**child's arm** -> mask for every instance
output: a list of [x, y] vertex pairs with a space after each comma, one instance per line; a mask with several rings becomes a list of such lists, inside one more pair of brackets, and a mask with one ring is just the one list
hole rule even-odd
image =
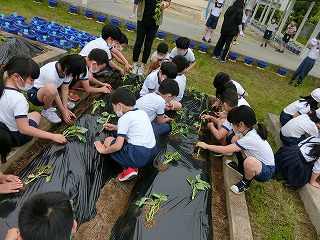
[[120, 75], [122, 75], [123, 77], [124, 73], [124, 70], [116, 65], [112, 60], [109, 60], [109, 66], [114, 69], [118, 71], [119, 71]]
[[170, 118], [166, 115], [164, 114], [160, 116], [157, 116], [157, 123], [160, 124], [166, 123], [172, 120], [172, 118]]
[[228, 132], [225, 128], [221, 127], [219, 130], [211, 123], [209, 126], [209, 128], [215, 138], [219, 141], [220, 141], [226, 136]]
[[20, 232], [18, 228], [11, 228], [13, 229], [9, 229], [7, 234], [5, 238], [5, 240], [17, 240], [21, 239], [20, 236]]
[[116, 53], [111, 52], [111, 54], [113, 58], [114, 59], [119, 63], [123, 65], [125, 65], [125, 63], [121, 60], [122, 59], [115, 54]]
[[310, 181], [309, 183], [313, 186], [319, 189], [320, 189], [320, 184], [316, 181], [319, 175], [319, 173], [312, 172], [311, 179], [310, 177]]
[[196, 64], [196, 61], [195, 61], [191, 63], [188, 68], [184, 69], [183, 73], [185, 73], [192, 69]]
[[132, 69], [132, 67], [128, 62], [122, 53], [114, 47], [109, 51], [118, 57], [124, 64], [123, 64], [125, 67], [125, 71], [128, 72]]
[[196, 145], [196, 147], [200, 147], [204, 149], [210, 150], [211, 151], [220, 153], [225, 154], [223, 153], [239, 152], [241, 149], [235, 143], [225, 146], [210, 145], [203, 142], [198, 142]]

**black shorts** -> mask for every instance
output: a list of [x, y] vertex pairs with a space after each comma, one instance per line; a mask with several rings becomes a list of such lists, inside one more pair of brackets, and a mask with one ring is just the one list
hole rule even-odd
[[28, 99], [33, 105], [38, 106], [43, 106], [44, 104], [44, 103], [40, 101], [37, 97], [37, 93], [39, 89], [35, 87], [34, 87], [29, 90], [27, 92]]
[[269, 39], [273, 36], [272, 35], [273, 32], [269, 30], [266, 30], [264, 34], [263, 38], [267, 40], [271, 40]]
[[213, 29], [217, 29], [216, 28], [218, 21], [219, 17], [216, 17], [211, 14], [206, 23], [206, 27]]
[[291, 37], [292, 36], [286, 33], [283, 37], [282, 40], [283, 42], [288, 43]]

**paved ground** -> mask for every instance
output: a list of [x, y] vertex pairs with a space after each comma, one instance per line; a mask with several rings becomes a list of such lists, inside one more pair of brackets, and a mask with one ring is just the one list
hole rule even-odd
[[[239, 45], [233, 46], [232, 51], [233, 51], [242, 55], [249, 56], [259, 60], [263, 60], [267, 62], [293, 70], [294, 70], [298, 67], [302, 60], [299, 56], [286, 52], [282, 54], [275, 52], [273, 48], [270, 47], [266, 48], [261, 48], [257, 41], [252, 41], [252, 39], [244, 38], [239, 38]], [[186, 36], [193, 40], [201, 41], [204, 25], [197, 25], [181, 19], [183, 17], [174, 18], [172, 14], [169, 16], [165, 16], [163, 23], [160, 27], [161, 30], [183, 36]], [[87, 0], [88, 4], [87, 7], [94, 10], [98, 11], [127, 20], [132, 20], [128, 17], [132, 14], [132, 4], [128, 4], [126, 0], [118, 0], [118, 2], [112, 2], [115, 0]], [[309, 74], [316, 77], [320, 77], [320, 64], [318, 61], [312, 70]], [[200, 11], [199, 16], [201, 18], [201, 8], [203, 10], [204, 3], [200, 2], [201, 4], [188, 5], [194, 8], [194, 11]], [[80, 6], [82, 6], [82, 0], [64, 0], [66, 2]], [[215, 45], [219, 37], [219, 32], [214, 32], [213, 40], [212, 44]], [[250, 30], [250, 34], [256, 34], [255, 40], [263, 35], [263, 33]], [[173, 2], [183, 5], [185, 5], [184, 1], [178, 0], [174, 0]], [[186, 11], [186, 7], [181, 7], [181, 11]]]

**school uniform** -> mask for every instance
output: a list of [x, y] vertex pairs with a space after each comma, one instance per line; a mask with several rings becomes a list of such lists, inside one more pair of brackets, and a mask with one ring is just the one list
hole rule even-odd
[[136, 103], [135, 107], [146, 112], [152, 125], [152, 126], [155, 136], [157, 136], [171, 131], [171, 127], [169, 124], [165, 123], [159, 124], [157, 121], [157, 116], [163, 116], [165, 112], [165, 100], [157, 93], [149, 93], [138, 99]]
[[[3, 94], [0, 99], [0, 122], [3, 122], [13, 134], [17, 141], [19, 146], [27, 142], [31, 141], [33, 137], [25, 135], [20, 133], [15, 119], [27, 118], [28, 120], [28, 115], [29, 105], [21, 91], [15, 88], [5, 87]], [[33, 127], [38, 128], [37, 123], [31, 119], [29, 119], [29, 125]]]
[[289, 183], [294, 187], [302, 187], [310, 181], [311, 176], [312, 172], [316, 173], [320, 173], [320, 158], [316, 159], [308, 155], [311, 149], [313, 144], [320, 144], [320, 138], [316, 137], [310, 137], [302, 141], [297, 145], [285, 146], [279, 149], [275, 155], [276, 172], [281, 174], [284, 178], [288, 179]]
[[310, 110], [310, 106], [306, 101], [302, 101], [305, 99], [300, 99], [290, 104], [286, 107], [283, 110], [280, 115], [280, 123], [281, 123], [283, 127], [287, 122], [291, 120], [296, 113], [305, 114], [307, 114]]
[[[241, 150], [245, 153], [246, 157], [253, 157], [258, 160], [262, 163], [262, 172], [254, 177], [255, 180], [261, 182], [265, 182], [270, 180], [275, 170], [275, 164], [274, 157], [272, 149], [267, 141], [262, 139], [258, 134], [254, 128], [251, 128], [248, 132], [235, 143]], [[243, 166], [243, 162], [238, 162], [238, 167]]]
[[267, 40], [271, 40], [269, 39], [271, 38], [274, 31], [278, 28], [278, 24], [277, 23], [273, 23], [270, 21], [267, 26], [267, 28], [265, 32], [264, 33], [263, 38]]
[[242, 96], [246, 93], [245, 89], [241, 86], [241, 84], [234, 80], [231, 80], [231, 81], [236, 87], [238, 95]]
[[284, 145], [295, 145], [297, 144], [306, 138], [305, 134], [307, 134], [310, 136], [318, 136], [318, 130], [316, 124], [312, 121], [311, 120], [308, 114], [303, 114], [299, 116], [294, 118], [289, 121], [281, 128], [280, 133], [280, 138]]
[[241, 96], [238, 98], [238, 107], [244, 105], [250, 107], [249, 103], [246, 101], [246, 99]]
[[293, 33], [297, 31], [297, 30], [296, 26], [291, 26], [293, 25], [289, 24], [284, 35], [282, 39], [283, 42], [287, 44], [289, 41]]
[[174, 98], [175, 101], [179, 101], [180, 102], [183, 97], [186, 87], [186, 78], [185, 74], [181, 73], [182, 74], [178, 74], [176, 78], [174, 80], [178, 83], [179, 87], [179, 95]]
[[59, 75], [58, 70], [58, 61], [53, 61], [55, 62], [50, 62], [46, 64], [40, 68], [40, 73], [39, 78], [35, 79], [33, 88], [27, 91], [27, 95], [30, 102], [35, 105], [38, 106], [43, 106], [43, 102], [40, 101], [37, 97], [37, 93], [39, 89], [50, 83], [56, 85], [54, 86], [58, 89], [62, 84], [69, 84], [71, 80], [71, 78], [70, 78], [64, 74], [63, 75]]
[[217, 24], [219, 19], [219, 17], [222, 11], [222, 6], [218, 7], [216, 3], [214, 3], [212, 7], [211, 13], [209, 17], [206, 22], [205, 26], [212, 29], [216, 29]]
[[315, 64], [315, 63], [319, 57], [320, 53], [318, 46], [318, 41], [316, 38], [312, 38], [310, 42], [311, 47], [308, 55], [302, 62], [299, 66], [297, 70], [296, 70], [291, 78], [291, 82], [292, 81], [298, 77], [298, 79], [297, 84], [301, 84], [301, 83], [311, 70]]
[[179, 53], [177, 47], [173, 48], [170, 54], [170, 58], [173, 59], [175, 56], [179, 55], [184, 56], [187, 60], [189, 64], [189, 65], [194, 62], [196, 61], [193, 51], [189, 48], [187, 49], [186, 53], [182, 54]]
[[[113, 159], [125, 168], [129, 167], [134, 168], [138, 168], [144, 166], [153, 160], [157, 150], [155, 138], [151, 124], [148, 115], [143, 111], [136, 108], [129, 111], [119, 118], [118, 125], [117, 136], [124, 137], [125, 139], [123, 147], [118, 151], [110, 154], [111, 158]], [[113, 140], [111, 144], [114, 144], [116, 140]]]
[[113, 59], [112, 58], [110, 51], [110, 48], [105, 40], [101, 37], [100, 37], [96, 39], [91, 41], [85, 45], [82, 49], [79, 54], [80, 55], [85, 57], [89, 55], [89, 54], [92, 50], [97, 48], [100, 49], [104, 50], [107, 54], [109, 58], [109, 61]]
[[156, 51], [154, 52], [153, 52], [150, 58], [150, 61], [152, 61], [156, 56], [158, 59], [159, 66], [161, 66], [163, 62], [170, 60], [170, 56], [169, 53], [165, 54], [167, 55], [162, 58], [159, 58], [158, 56], [158, 52]]
[[159, 77], [159, 70], [156, 70], [148, 75], [143, 84], [142, 88], [140, 92], [140, 95], [141, 97], [149, 93], [149, 91], [153, 91], [157, 93], [158, 91], [159, 85], [160, 87], [161, 79]]

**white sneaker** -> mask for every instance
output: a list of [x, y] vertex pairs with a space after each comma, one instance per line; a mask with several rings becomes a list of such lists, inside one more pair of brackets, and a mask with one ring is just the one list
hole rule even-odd
[[75, 108], [75, 104], [71, 102], [68, 101], [67, 103], [67, 107], [69, 110], [73, 110], [71, 109]]
[[138, 69], [138, 73], [136, 73], [140, 76], [142, 76], [143, 75], [145, 70], [144, 67], [145, 66], [140, 66]]
[[137, 74], [138, 70], [138, 66], [135, 64], [134, 63], [133, 68], [131, 71], [133, 74]]
[[41, 113], [43, 117], [47, 118], [49, 122], [54, 123], [59, 123], [61, 122], [61, 118], [59, 118], [59, 117], [55, 112], [53, 108], [52, 107], [47, 109], [42, 109]]

